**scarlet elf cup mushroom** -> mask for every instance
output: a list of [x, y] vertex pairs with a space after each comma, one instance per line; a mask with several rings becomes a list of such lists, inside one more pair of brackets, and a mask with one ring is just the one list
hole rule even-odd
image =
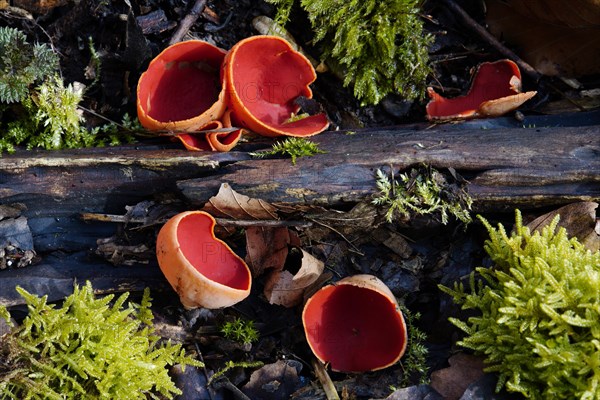
[[170, 284], [178, 294], [184, 307], [189, 308], [203, 307], [212, 309], [230, 306], [244, 299], [249, 295], [251, 287], [251, 275], [250, 270], [244, 261], [232, 251], [226, 243], [215, 237], [214, 232], [215, 220], [210, 214], [200, 211], [187, 211], [179, 214], [170, 219], [161, 229], [157, 237], [156, 250], [159, 266]]
[[[316, 74], [309, 60], [290, 46], [285, 40], [274, 36], [259, 35], [247, 38], [239, 42], [228, 52], [203, 41], [196, 40], [178, 43], [168, 47], [154, 59], [139, 80], [137, 94], [138, 117], [142, 125], [149, 130], [172, 131], [188, 150], [199, 150], [228, 151], [235, 146], [243, 133], [241, 129], [222, 129], [232, 127], [234, 123], [241, 128], [246, 128], [264, 136], [311, 136], [326, 130], [329, 124], [325, 113], [299, 118], [296, 114], [301, 108], [295, 102], [298, 97], [312, 98], [312, 92], [309, 86], [316, 78]], [[199, 135], [193, 131], [202, 131]]]
[[301, 108], [294, 101], [301, 96], [312, 99], [312, 92], [309, 86], [316, 78], [316, 73], [309, 60], [299, 52], [295, 51], [286, 40], [274, 36], [257, 35], [247, 38], [234, 45], [225, 58], [222, 72], [225, 77], [229, 106], [233, 111], [235, 119], [244, 127], [264, 136], [312, 136], [325, 130], [329, 125], [326, 115], [322, 113], [299, 119], [292, 118]]
[[197, 40], [175, 43], [167, 48], [151, 61], [148, 68], [140, 78], [137, 90], [137, 105], [139, 122], [146, 128], [151, 130], [190, 131], [200, 129], [205, 125], [221, 117], [226, 108], [224, 88], [221, 84], [220, 71], [223, 60], [227, 52], [206, 42]]
[[307, 341], [315, 356], [324, 363], [329, 363], [333, 371], [348, 372], [362, 372], [383, 369], [396, 363], [404, 354], [407, 343], [407, 329], [402, 313], [394, 296], [388, 287], [376, 277], [371, 275], [355, 275], [341, 280], [333, 285], [325, 286], [315, 293], [305, 304], [302, 316]]
[[518, 67], [512, 60], [498, 60], [500, 61], [482, 63], [478, 68], [469, 91], [467, 95], [454, 98], [446, 98], [435, 92], [432, 87], [428, 88], [428, 94], [431, 100], [426, 106], [427, 116], [429, 120], [448, 120], [467, 119], [485, 117], [497, 117], [516, 109], [526, 101], [536, 95], [537, 91], [521, 92], [521, 75]]

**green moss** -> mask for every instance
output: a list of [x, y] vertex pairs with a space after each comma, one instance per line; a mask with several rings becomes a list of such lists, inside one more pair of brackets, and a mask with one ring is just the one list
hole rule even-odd
[[427, 363], [428, 348], [424, 344], [428, 336], [416, 326], [416, 321], [420, 320], [421, 314], [417, 312], [414, 313], [404, 306], [400, 306], [404, 316], [407, 327], [408, 340], [406, 353], [400, 361], [404, 372], [402, 379], [400, 383], [403, 388], [415, 383], [414, 380], [417, 379], [419, 384], [429, 384], [428, 376], [429, 370]]
[[[64, 81], [59, 77], [58, 58], [49, 46], [40, 44], [32, 45], [26, 41], [26, 36], [17, 29], [0, 27], [0, 129], [3, 133], [0, 137], [0, 152], [13, 152], [18, 145], [30, 149], [38, 147], [49, 150], [119, 144], [123, 142], [132, 142], [133, 136], [131, 132], [115, 131], [111, 128], [100, 127], [89, 130], [83, 125], [85, 121], [79, 105], [83, 97], [83, 90], [71, 84], [65, 85]], [[97, 72], [99, 72], [99, 60], [96, 53], [91, 49]]]
[[447, 224], [450, 214], [467, 225], [471, 220], [470, 211], [472, 204], [472, 199], [462, 187], [449, 184], [444, 176], [433, 168], [420, 167], [422, 168], [413, 168], [410, 172], [400, 174], [400, 180], [390, 179], [387, 174], [378, 169], [376, 183], [378, 191], [371, 203], [386, 208], [385, 219], [391, 223], [397, 215], [403, 218], [409, 218], [414, 214], [422, 215], [427, 214], [439, 214], [443, 224]]
[[65, 299], [61, 308], [47, 303], [46, 296], [40, 298], [20, 288], [16, 288], [26, 301], [29, 313], [21, 325], [17, 326], [0, 344], [0, 359], [4, 360], [0, 365], [0, 399], [136, 399], [159, 398], [159, 394], [167, 398], [180, 393], [170, 378], [166, 366], [177, 364], [201, 366], [201, 363], [186, 355], [180, 345], [162, 341], [153, 333], [149, 291], [145, 291], [141, 304], [130, 303], [125, 308], [126, 293], [113, 302], [113, 295], [96, 300], [89, 282], [86, 286], [76, 287], [73, 294]]
[[463, 283], [456, 283], [454, 288], [439, 287], [465, 309], [477, 310], [479, 315], [466, 320], [450, 319], [467, 335], [459, 344], [484, 356], [488, 365], [487, 371], [499, 372], [498, 390], [504, 385], [509, 391], [519, 392], [532, 399], [600, 399], [600, 253], [587, 250], [575, 238], [569, 239], [564, 228], [557, 229], [558, 217], [540, 232], [531, 233], [528, 228], [523, 226], [520, 214], [517, 210], [514, 232], [509, 236], [502, 225], [494, 229], [485, 219], [481, 218], [491, 237], [486, 241], [485, 248], [495, 265], [493, 268], [479, 268], [475, 270], [481, 279], [477, 279], [474, 272], [470, 278], [470, 290], [465, 290]]
[[58, 70], [58, 58], [49, 46], [42, 44], [31, 45], [24, 34], [19, 30], [8, 27], [0, 27], [0, 103], [17, 103], [28, 97], [31, 85], [41, 82], [47, 77], [56, 74]]
[[[396, 93], [407, 99], [414, 99], [423, 96], [426, 78], [430, 71], [428, 63], [428, 47], [432, 40], [431, 36], [424, 33], [422, 20], [419, 16], [420, 0], [299, 0], [301, 7], [307, 12], [315, 34], [314, 43], [321, 43], [324, 50], [323, 57], [343, 71], [345, 86], [351, 86], [355, 96], [365, 104], [378, 104], [387, 94]], [[289, 17], [295, 0], [266, 0], [278, 6], [277, 22], [283, 25]]]
[[325, 153], [324, 151], [320, 150], [317, 144], [305, 138], [291, 137], [281, 141], [277, 142], [273, 145], [271, 150], [258, 152], [249, 153], [252, 157], [261, 158], [278, 154], [285, 155], [290, 155], [292, 163], [294, 166], [298, 157], [311, 156]]
[[249, 344], [254, 342], [258, 340], [259, 336], [259, 332], [255, 329], [253, 320], [243, 320], [240, 318], [236, 318], [232, 321], [228, 321], [223, 324], [220, 329], [221, 332], [225, 338], [241, 343], [245, 344]]

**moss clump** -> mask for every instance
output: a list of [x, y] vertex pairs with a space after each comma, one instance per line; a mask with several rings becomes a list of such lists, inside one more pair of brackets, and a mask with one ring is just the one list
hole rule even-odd
[[25, 35], [17, 29], [6, 27], [0, 27], [0, 103], [17, 103], [28, 97], [31, 85], [42, 82], [46, 77], [54, 74], [58, 70], [59, 62], [58, 58], [49, 46], [42, 44], [29, 45]]
[[[121, 296], [111, 305], [113, 295], [95, 299], [91, 284], [81, 287], [75, 287], [74, 293], [66, 298], [61, 309], [47, 303], [46, 296], [40, 298], [20, 288], [16, 288], [26, 301], [29, 313], [21, 325], [13, 328], [11, 333], [2, 338], [0, 351], [0, 399], [135, 399], [160, 398], [159, 394], [170, 399], [180, 392], [169, 377], [166, 367], [176, 363], [199, 366], [203, 365], [185, 354], [180, 344], [161, 343], [158, 336], [153, 334], [149, 292], [145, 291], [140, 305], [131, 303], [124, 308], [128, 293]], [[8, 317], [5, 309], [0, 316]]]
[[428, 335], [416, 326], [416, 322], [422, 317], [418, 311], [414, 313], [404, 306], [400, 307], [406, 321], [408, 337], [407, 350], [400, 362], [404, 372], [401, 382], [402, 386], [410, 386], [416, 378], [419, 384], [428, 384], [429, 369], [427, 363], [428, 350], [425, 344]]
[[504, 386], [510, 391], [519, 392], [531, 399], [600, 399], [600, 253], [587, 250], [575, 238], [569, 239], [564, 228], [557, 229], [558, 217], [540, 232], [531, 233], [522, 223], [521, 214], [517, 211], [514, 231], [509, 237], [501, 224], [496, 230], [482, 218], [491, 238], [486, 241], [485, 248], [495, 265], [494, 269], [480, 268], [476, 270], [482, 279], [477, 281], [473, 273], [470, 278], [470, 291], [466, 291], [461, 282], [452, 288], [439, 287], [465, 309], [476, 309], [480, 315], [464, 321], [451, 319], [467, 335], [459, 344], [484, 356], [489, 370], [500, 374], [497, 390]]
[[273, 145], [271, 150], [258, 152], [248, 153], [252, 156], [258, 158], [280, 154], [281, 155], [287, 155], [291, 157], [292, 164], [295, 165], [298, 157], [311, 156], [318, 154], [324, 154], [325, 152], [319, 149], [318, 144], [305, 138], [295, 137], [291, 137], [281, 141], [277, 142]]
[[[315, 34], [314, 41], [321, 42], [324, 50], [323, 56], [343, 69], [344, 86], [351, 86], [355, 96], [365, 104], [378, 104], [387, 94], [396, 93], [408, 99], [414, 99], [422, 96], [426, 78], [430, 71], [428, 63], [428, 47], [432, 40], [431, 36], [424, 33], [422, 20], [419, 16], [420, 0], [299, 0], [301, 7], [307, 12]], [[278, 6], [277, 23], [284, 24], [288, 19], [295, 0], [266, 0]]]
[[220, 329], [221, 332], [225, 338], [244, 344], [250, 344], [258, 340], [259, 336], [258, 332], [254, 326], [254, 321], [250, 320], [243, 320], [240, 318], [236, 318], [232, 321], [228, 321], [223, 324]]
[[37, 147], [50, 150], [96, 146], [134, 141], [131, 131], [116, 131], [109, 125], [88, 130], [84, 125], [84, 120], [79, 105], [83, 96], [83, 89], [71, 84], [66, 85], [60, 76], [58, 58], [49, 46], [42, 44], [33, 45], [27, 42], [25, 35], [17, 29], [0, 27], [0, 129], [3, 133], [0, 138], [0, 152], [14, 152], [16, 146], [23, 146], [29, 149]]
[[387, 208], [385, 217], [388, 222], [392, 222], [396, 216], [409, 219], [412, 214], [422, 215], [427, 214], [439, 214], [443, 224], [447, 224], [449, 215], [454, 215], [457, 219], [466, 224], [471, 222], [470, 210], [472, 205], [472, 199], [463, 188], [458, 185], [448, 183], [445, 177], [439, 172], [432, 168], [423, 167], [413, 168], [410, 172], [400, 174], [400, 180], [390, 179], [387, 174], [378, 169], [376, 181], [378, 192], [372, 200], [373, 204]]

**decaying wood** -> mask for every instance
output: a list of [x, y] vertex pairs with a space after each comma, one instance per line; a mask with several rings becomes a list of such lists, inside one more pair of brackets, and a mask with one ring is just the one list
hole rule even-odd
[[150, 200], [158, 204], [168, 204], [174, 200], [183, 201], [182, 207], [190, 209], [199, 207], [218, 192], [220, 184], [227, 181], [236, 192], [275, 203], [286, 203], [290, 206], [338, 206], [370, 199], [375, 192], [375, 173], [378, 168], [392, 168], [396, 172], [424, 163], [443, 171], [450, 167], [470, 182], [466, 188], [474, 200], [474, 210], [507, 210], [563, 204], [576, 201], [600, 201], [600, 126], [578, 128], [427, 130], [373, 129], [350, 135], [343, 132], [328, 132], [313, 138], [326, 153], [298, 159], [295, 167], [288, 158], [252, 159], [241, 145], [238, 151], [227, 153], [198, 153], [182, 150], [174, 144], [154, 144], [55, 152], [18, 152], [0, 157], [0, 204], [22, 204], [33, 239], [36, 253], [41, 256], [41, 263], [30, 267], [0, 271], [0, 304], [19, 304], [22, 300], [13, 289], [18, 284], [60, 297], [76, 282], [90, 281], [101, 290], [139, 290], [143, 285], [163, 289], [167, 286], [156, 264], [119, 268], [100, 262], [92, 254], [98, 239], [114, 236], [118, 224], [81, 218], [85, 214], [125, 215], [126, 207]]
[[326, 134], [313, 138], [326, 153], [299, 159], [294, 167], [288, 159], [248, 160], [231, 164], [209, 176], [179, 182], [178, 186], [186, 197], [195, 204], [202, 204], [217, 190], [221, 182], [227, 182], [239, 192], [268, 201], [329, 206], [361, 201], [375, 193], [375, 170], [390, 167], [397, 171], [423, 163], [439, 169], [453, 168], [469, 181], [468, 190], [475, 202], [475, 210], [504, 209], [517, 207], [532, 208], [581, 200], [588, 201], [600, 198], [600, 127], [548, 128], [447, 131], [435, 130], [425, 131], [371, 130], [348, 136], [343, 133]]
[[396, 172], [423, 163], [442, 170], [452, 168], [469, 181], [468, 189], [478, 209], [521, 206], [530, 207], [566, 203], [578, 200], [591, 201], [600, 199], [600, 126], [561, 128], [447, 130], [439, 129], [416, 131], [389, 129], [366, 130], [350, 135], [340, 132], [327, 132], [313, 138], [327, 154], [299, 158], [295, 166], [288, 158], [254, 159], [242, 150], [228, 153], [204, 153], [190, 152], [171, 146], [133, 146], [54, 152], [21, 152], [0, 157], [0, 203], [24, 203], [32, 216], [64, 217], [85, 212], [123, 214], [125, 206], [157, 197], [182, 197], [197, 207], [217, 193], [220, 184], [227, 181], [237, 192], [272, 202], [311, 205], [332, 206], [364, 200], [375, 193], [375, 173], [378, 168], [393, 168]]

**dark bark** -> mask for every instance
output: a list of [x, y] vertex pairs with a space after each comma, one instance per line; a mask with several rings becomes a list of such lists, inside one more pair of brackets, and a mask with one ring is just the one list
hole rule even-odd
[[21, 152], [0, 157], [0, 204], [24, 203], [35, 250], [43, 259], [37, 266], [0, 271], [0, 304], [18, 304], [21, 300], [11, 288], [18, 283], [37, 290], [38, 294], [50, 293], [52, 298], [60, 298], [75, 281], [91, 280], [100, 290], [137, 290], [146, 284], [160, 289], [166, 285], [154, 260], [147, 266], [115, 268], [91, 255], [98, 239], [115, 235], [117, 224], [99, 221], [83, 221], [82, 213], [125, 214], [125, 206], [147, 200], [182, 199], [191, 208], [200, 206], [216, 193], [222, 182], [227, 182], [238, 192], [268, 201], [305, 205], [337, 206], [369, 199], [375, 192], [375, 170], [392, 167], [396, 172], [424, 163], [443, 171], [451, 167], [469, 181], [467, 188], [474, 201], [475, 211], [508, 211], [516, 207], [533, 208], [579, 201], [600, 200], [600, 126], [575, 128], [464, 130], [458, 131], [438, 129], [416, 131], [392, 129], [374, 129], [350, 135], [340, 132], [325, 133], [313, 138], [326, 153], [298, 159], [295, 167], [288, 158], [254, 159], [243, 150], [229, 153], [193, 153], [171, 146], [148, 145], [52, 152]]
[[274, 202], [306, 203], [330, 206], [345, 202], [357, 202], [375, 193], [375, 169], [392, 166], [396, 170], [424, 163], [439, 169], [453, 168], [469, 181], [468, 190], [474, 200], [476, 210], [522, 207], [532, 208], [581, 200], [592, 200], [600, 198], [600, 127], [579, 127], [573, 128], [442, 131], [438, 130], [420, 131], [372, 130], [349, 136], [342, 133], [330, 133], [313, 138], [327, 153], [299, 159], [295, 167], [288, 159], [253, 160], [237, 162], [220, 169], [210, 176], [178, 182], [178, 186], [187, 198], [199, 205], [214, 194], [221, 182], [228, 182], [237, 190], [247, 195]]

